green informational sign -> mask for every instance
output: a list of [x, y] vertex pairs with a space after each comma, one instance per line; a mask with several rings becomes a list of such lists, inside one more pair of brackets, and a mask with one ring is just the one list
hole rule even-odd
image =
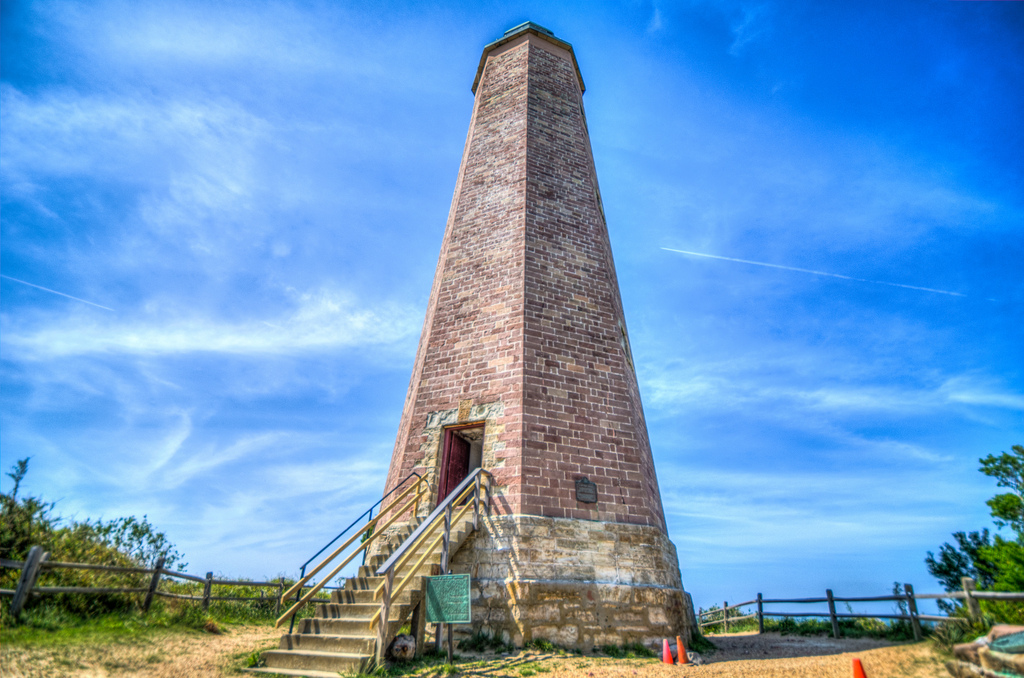
[[426, 577], [426, 622], [431, 623], [465, 624], [471, 622], [470, 603], [470, 576], [466, 574], [448, 575]]

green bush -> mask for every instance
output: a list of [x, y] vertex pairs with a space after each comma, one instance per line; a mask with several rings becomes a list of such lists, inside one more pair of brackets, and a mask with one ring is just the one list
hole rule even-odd
[[[15, 464], [8, 476], [15, 480], [11, 494], [0, 493], [0, 557], [23, 562], [32, 546], [38, 545], [48, 552], [50, 561], [87, 563], [128, 567], [151, 567], [155, 558], [166, 555], [166, 567], [183, 566], [180, 555], [167, 540], [166, 536], [155, 529], [146, 518], [121, 518], [108, 522], [98, 521], [66, 522], [53, 514], [54, 505], [35, 497], [18, 497], [20, 485], [28, 470], [28, 459], [22, 459]], [[80, 616], [91, 616], [131, 610], [137, 596], [122, 594], [60, 594], [30, 599], [30, 606], [42, 606]], [[116, 573], [91, 570], [56, 569], [43, 571], [38, 584], [44, 586], [119, 588], [142, 588], [148, 586], [149, 576], [144, 574]], [[0, 568], [0, 588], [15, 588], [21, 573], [20, 569]]]
[[[165, 558], [164, 569], [182, 572], [186, 565], [177, 549], [145, 518], [126, 517], [108, 521], [65, 521], [53, 514], [54, 505], [35, 497], [18, 497], [20, 485], [28, 470], [28, 458], [18, 461], [7, 475], [15, 481], [11, 494], [0, 494], [0, 557], [24, 562], [31, 547], [38, 545], [50, 554], [48, 561], [149, 568], [161, 557]], [[25, 625], [25, 633], [75, 627], [87, 623], [137, 625], [142, 617], [137, 613], [144, 593], [112, 594], [50, 594], [31, 597], [20, 620], [12, 619], [7, 604], [0, 606], [6, 640], [11, 625]], [[210, 630], [220, 623], [266, 623], [276, 619], [278, 587], [232, 586], [214, 584], [210, 596], [253, 598], [247, 601], [211, 601], [207, 612], [202, 612], [201, 602], [155, 597], [142, 627], [155, 628], [165, 625]], [[37, 586], [53, 586], [103, 588], [148, 588], [153, 575], [144, 573], [125, 573], [61, 568], [42, 570]], [[181, 595], [202, 596], [204, 583], [164, 576], [159, 583], [159, 591]], [[0, 588], [16, 588], [22, 570], [14, 568], [0, 568]], [[311, 603], [298, 612], [298, 618], [313, 616], [316, 607]], [[286, 610], [292, 601], [285, 601], [280, 611]], [[295, 581], [285, 579], [286, 588]]]
[[[841, 636], [848, 638], [873, 638], [897, 641], [913, 640], [913, 631], [910, 622], [903, 620], [894, 620], [886, 622], [876, 618], [858, 618], [856, 619], [839, 619], [838, 623]], [[829, 618], [805, 618], [798, 621], [793, 618], [765, 618], [765, 632], [777, 632], [783, 635], [792, 635], [811, 636], [832, 634], [832, 626]], [[927, 633], [928, 627], [923, 625], [922, 630]]]
[[515, 649], [513, 645], [507, 644], [499, 637], [490, 635], [482, 630], [478, 630], [469, 638], [458, 641], [458, 648], [464, 650], [483, 653], [489, 651], [495, 653], [511, 652]]

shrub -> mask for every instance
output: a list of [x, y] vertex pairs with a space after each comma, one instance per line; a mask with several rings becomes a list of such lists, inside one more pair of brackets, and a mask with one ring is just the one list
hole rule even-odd
[[[0, 557], [23, 562], [32, 546], [38, 545], [48, 552], [50, 561], [87, 563], [127, 567], [151, 567], [160, 555], [165, 557], [165, 568], [183, 570], [186, 565], [164, 533], [157, 531], [147, 518], [125, 517], [106, 522], [100, 520], [66, 521], [53, 514], [54, 505], [36, 497], [17, 497], [21, 482], [27, 473], [29, 458], [18, 460], [7, 475], [15, 481], [11, 494], [0, 493]], [[48, 607], [77, 616], [93, 616], [116, 612], [126, 612], [134, 608], [136, 596], [128, 594], [59, 594], [31, 599], [30, 605]], [[39, 585], [52, 586], [116, 588], [143, 588], [149, 583], [149, 575], [88, 570], [55, 569], [44, 571], [39, 580]], [[15, 588], [21, 573], [19, 569], [5, 568], [0, 571], [0, 588]]]
[[464, 650], [476, 652], [485, 652], [490, 651], [495, 653], [510, 652], [514, 650], [514, 646], [510, 644], [506, 644], [500, 637], [490, 635], [482, 630], [478, 630], [469, 638], [458, 641], [458, 648]]

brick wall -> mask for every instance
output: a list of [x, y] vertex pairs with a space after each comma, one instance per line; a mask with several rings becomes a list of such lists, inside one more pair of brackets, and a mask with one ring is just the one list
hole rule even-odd
[[[489, 52], [477, 91], [472, 121], [393, 458], [387, 490], [413, 470], [437, 465], [438, 412], [466, 412], [483, 404], [501, 403], [500, 415], [487, 420], [485, 466], [496, 475], [499, 512], [649, 525], [666, 529], [636, 379], [628, 352], [628, 340], [582, 105], [582, 95], [571, 52], [528, 33]], [[575, 479], [585, 475], [598, 486], [598, 504], [585, 504], [575, 501]]]

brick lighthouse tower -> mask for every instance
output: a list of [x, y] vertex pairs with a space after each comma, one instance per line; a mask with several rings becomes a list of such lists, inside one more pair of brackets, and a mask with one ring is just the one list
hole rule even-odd
[[624, 318], [582, 102], [584, 84], [571, 46], [540, 26], [526, 22], [485, 47], [475, 79], [473, 113], [385, 491], [390, 491], [411, 472], [432, 472], [435, 505], [477, 466], [494, 474], [493, 512], [450, 561], [452, 571], [470, 573], [473, 589], [473, 626], [519, 645], [540, 638], [579, 649], [689, 635], [695, 629], [692, 602], [682, 586], [675, 546], [669, 541]]

